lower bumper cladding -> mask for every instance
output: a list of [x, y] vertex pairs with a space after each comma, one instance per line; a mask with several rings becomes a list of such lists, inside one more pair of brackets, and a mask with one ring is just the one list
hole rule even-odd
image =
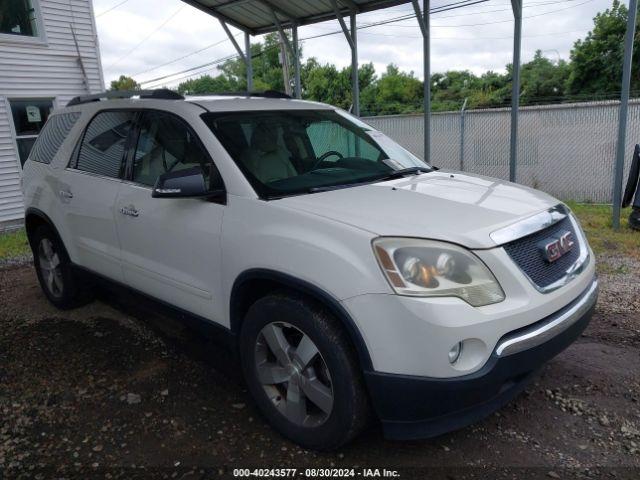
[[499, 342], [492, 355], [482, 369], [472, 374], [453, 378], [429, 378], [371, 372], [366, 372], [365, 377], [374, 408], [383, 425], [385, 436], [392, 439], [420, 439], [434, 437], [464, 427], [489, 415], [510, 401], [524, 389], [535, 372], [548, 361], [566, 348], [577, 339], [587, 326], [594, 311], [598, 292], [596, 279], [578, 298], [558, 312], [532, 325], [505, 335]]

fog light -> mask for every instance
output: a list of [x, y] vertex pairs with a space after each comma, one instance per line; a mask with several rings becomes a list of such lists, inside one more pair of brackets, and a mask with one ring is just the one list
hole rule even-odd
[[462, 351], [462, 342], [458, 342], [457, 344], [452, 347], [448, 354], [448, 357], [450, 364], [454, 364], [458, 359], [459, 358]]

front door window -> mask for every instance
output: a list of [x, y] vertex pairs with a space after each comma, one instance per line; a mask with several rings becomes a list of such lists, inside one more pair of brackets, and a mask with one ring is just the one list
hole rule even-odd
[[16, 133], [16, 138], [21, 166], [24, 165], [39, 134], [53, 109], [53, 101], [49, 99], [36, 99], [32, 100], [10, 100], [11, 110]]

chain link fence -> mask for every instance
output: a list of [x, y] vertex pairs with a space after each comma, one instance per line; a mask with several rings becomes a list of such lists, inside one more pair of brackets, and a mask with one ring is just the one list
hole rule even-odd
[[[524, 107], [520, 108], [517, 167], [517, 182], [546, 192], [561, 199], [583, 202], [612, 203], [613, 176], [615, 160], [619, 109], [619, 101]], [[442, 168], [469, 172], [504, 179], [509, 179], [510, 108], [437, 113], [432, 114], [432, 163]], [[369, 117], [362, 119], [382, 131], [418, 156], [423, 157], [423, 114]], [[635, 143], [640, 143], [640, 99], [629, 102], [627, 141], [625, 155], [625, 182]]]

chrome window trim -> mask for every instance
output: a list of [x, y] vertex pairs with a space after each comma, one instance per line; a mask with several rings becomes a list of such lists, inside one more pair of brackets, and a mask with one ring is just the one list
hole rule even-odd
[[65, 167], [64, 170], [70, 173], [80, 174], [100, 179], [117, 182], [119, 183], [123, 183], [123, 179], [118, 177], [113, 177], [83, 170], [71, 167]]
[[536, 326], [516, 334], [508, 336], [499, 342], [495, 350], [495, 354], [499, 357], [507, 356], [513, 354], [538, 346], [566, 330], [582, 318], [596, 303], [598, 294], [598, 282], [595, 278], [584, 293], [567, 309], [561, 313], [553, 316], [546, 322], [542, 325]]
[[490, 238], [499, 246], [524, 237], [549, 227], [566, 218], [569, 213], [567, 209], [564, 205], [560, 204], [556, 206], [510, 225], [497, 230], [490, 234]]

